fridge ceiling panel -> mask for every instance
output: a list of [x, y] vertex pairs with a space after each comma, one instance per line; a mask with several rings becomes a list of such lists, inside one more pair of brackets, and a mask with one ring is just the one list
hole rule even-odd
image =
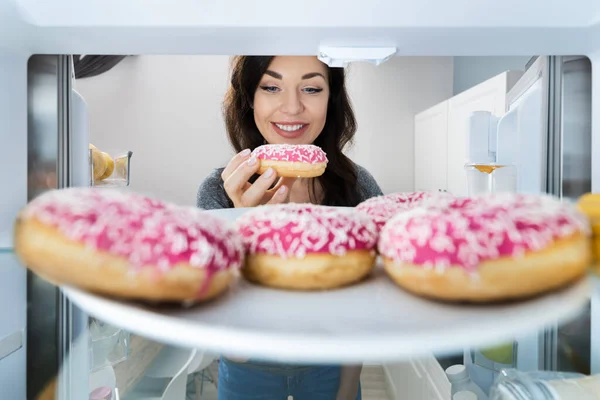
[[502, 2], [461, 0], [427, 0], [413, 1], [379, 0], [369, 1], [368, 6], [354, 7], [343, 0], [290, 2], [271, 0], [241, 1], [223, 0], [201, 1], [183, 0], [175, 2], [164, 0], [89, 0], [84, 2], [75, 0], [7, 0], [0, 3], [0, 24], [3, 28], [0, 47], [33, 53], [180, 54], [317, 54], [319, 46], [378, 46], [398, 48], [398, 54], [413, 55], [473, 55], [588, 54], [600, 46], [600, 1], [582, 0], [566, 3], [560, 0], [506, 0]]

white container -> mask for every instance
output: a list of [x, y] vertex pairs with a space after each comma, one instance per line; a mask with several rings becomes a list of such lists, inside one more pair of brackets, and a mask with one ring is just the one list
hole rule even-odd
[[460, 391], [458, 392], [452, 396], [452, 400], [477, 400], [477, 394], [471, 391]]
[[459, 392], [464, 391], [469, 391], [475, 393], [477, 400], [487, 400], [488, 398], [481, 388], [472, 382], [465, 366], [461, 364], [457, 364], [447, 368], [445, 372], [447, 377], [451, 384], [451, 395], [453, 396]]

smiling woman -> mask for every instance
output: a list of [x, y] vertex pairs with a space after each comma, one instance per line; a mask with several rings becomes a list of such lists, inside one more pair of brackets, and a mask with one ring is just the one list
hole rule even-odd
[[[356, 120], [345, 88], [345, 71], [341, 68], [330, 68], [315, 57], [290, 57], [239, 56], [234, 58], [230, 86], [225, 98], [224, 111], [227, 133], [232, 145], [238, 154], [232, 158], [226, 167], [217, 169], [203, 181], [198, 191], [197, 206], [206, 209], [253, 207], [263, 204], [308, 203], [337, 206], [355, 206], [366, 199], [383, 194], [371, 174], [348, 158], [343, 152], [346, 145], [352, 141], [356, 130]], [[296, 400], [353, 400], [361, 398], [359, 379], [362, 366], [282, 365], [253, 359], [242, 362], [223, 357], [220, 362], [218, 384], [219, 398], [234, 400], [249, 398], [284, 399], [291, 395]], [[315, 146], [323, 150], [328, 161], [322, 174], [304, 178], [278, 176], [277, 170], [272, 166], [261, 169], [260, 150], [266, 148], [307, 149]]]
[[[336, 206], [354, 206], [370, 196], [382, 192], [369, 172], [349, 159], [343, 152], [354, 137], [357, 125], [345, 84], [345, 72], [343, 68], [330, 68], [313, 56], [298, 57], [286, 56], [239, 56], [233, 58], [230, 86], [225, 98], [224, 113], [228, 137], [233, 147], [238, 153], [225, 169], [217, 170], [205, 184], [227, 181], [234, 188], [205, 205], [214, 208], [239, 207], [241, 203], [247, 206], [284, 201], [307, 202]], [[262, 196], [277, 178], [268, 172], [258, 177], [255, 173], [258, 167], [243, 162], [252, 160], [248, 151], [265, 144], [313, 144], [323, 149], [329, 161], [325, 172], [317, 178], [308, 180], [281, 180], [277, 183], [281, 190], [275, 199]], [[240, 198], [248, 181], [261, 188], [256, 194], [252, 189], [247, 197], [252, 197], [251, 204]]]

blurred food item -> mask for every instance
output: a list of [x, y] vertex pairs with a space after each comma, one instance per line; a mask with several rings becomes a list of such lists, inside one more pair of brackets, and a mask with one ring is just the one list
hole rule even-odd
[[513, 343], [511, 342], [509, 343], [503, 344], [493, 347], [485, 349], [481, 349], [480, 352], [481, 354], [491, 361], [502, 364], [513, 364]]
[[[197, 304], [215, 298], [224, 293], [235, 280], [244, 262], [244, 245], [236, 229], [225, 220], [193, 207], [168, 204], [154, 198], [109, 189], [97, 190], [87, 187], [71, 187], [58, 190], [47, 191], [26, 204], [17, 216], [14, 231], [14, 251], [20, 261], [28, 270], [57, 285], [68, 285], [83, 290], [116, 298], [169, 303]], [[192, 251], [184, 252], [173, 244], [173, 232], [186, 232], [182, 238]], [[153, 246], [151, 252], [142, 244], [151, 242]]]
[[56, 399], [57, 381], [56, 377], [55, 377], [45, 386], [41, 393], [39, 393], [36, 399], [37, 400], [54, 400]]
[[580, 197], [577, 203], [577, 208], [588, 217], [592, 231], [592, 239], [591, 243], [594, 260], [592, 268], [596, 273], [600, 274], [600, 193], [587, 193]]
[[[587, 218], [572, 205], [561, 201], [557, 196], [502, 192], [497, 192], [435, 202], [411, 211], [395, 215], [382, 228], [378, 245], [386, 272], [397, 285], [420, 296], [454, 302], [473, 302], [482, 303], [526, 298], [559, 289], [585, 277], [592, 259]], [[502, 224], [498, 223], [496, 218], [502, 218]]]

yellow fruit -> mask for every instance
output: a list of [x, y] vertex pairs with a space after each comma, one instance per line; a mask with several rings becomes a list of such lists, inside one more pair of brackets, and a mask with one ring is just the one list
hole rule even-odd
[[106, 179], [111, 176], [114, 170], [115, 166], [115, 165], [114, 161], [110, 155], [104, 152], [100, 152], [103, 157], [106, 165], [106, 169], [104, 173], [98, 180], [102, 180]]
[[592, 230], [592, 237], [590, 243], [594, 259], [592, 263], [591, 270], [597, 274], [600, 274], [600, 193], [586, 193], [579, 198], [577, 202], [577, 207], [580, 212], [587, 216]]
[[106, 170], [107, 165], [102, 153], [96, 150], [93, 150], [92, 153], [93, 172], [94, 176], [94, 180], [100, 180], [101, 178], [104, 174]]
[[479, 352], [489, 360], [497, 363], [504, 364], [512, 364], [513, 360], [513, 342], [507, 344], [503, 344], [498, 346], [482, 350]]

